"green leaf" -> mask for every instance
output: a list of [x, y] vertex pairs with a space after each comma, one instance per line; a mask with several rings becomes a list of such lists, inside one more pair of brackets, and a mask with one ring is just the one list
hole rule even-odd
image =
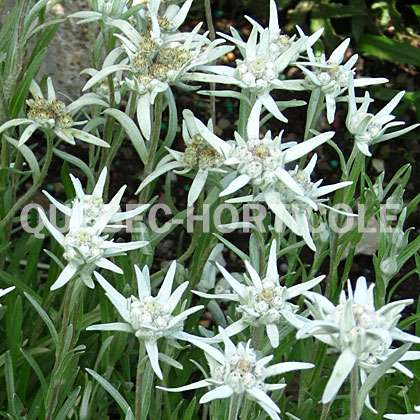
[[148, 159], [148, 153], [145, 145], [144, 140], [138, 128], [134, 122], [128, 115], [121, 111], [116, 109], [108, 109], [104, 111], [104, 113], [113, 117], [119, 122], [130, 139], [138, 154], [143, 163], [146, 164]]
[[92, 375], [95, 380], [99, 382], [102, 387], [111, 395], [122, 410], [123, 410], [124, 414], [127, 414], [128, 409], [130, 408], [127, 402], [126, 401], [116, 388], [104, 378], [93, 370], [86, 368], [86, 371], [91, 375]]
[[74, 408], [75, 404], [76, 401], [81, 389], [80, 385], [72, 392], [58, 413], [55, 418], [55, 420], [66, 420], [67, 416], [67, 415], [72, 408]]
[[215, 236], [227, 247], [237, 255], [245, 262], [245, 261], [249, 261], [249, 257], [242, 251], [226, 239], [221, 236], [218, 234], [214, 233]]
[[33, 49], [30, 57], [28, 61], [28, 65], [29, 67], [32, 63], [32, 62], [39, 53], [42, 50], [47, 47], [57, 31], [59, 26], [57, 23], [56, 25], [50, 26], [45, 29], [37, 39], [36, 43]]
[[365, 34], [366, 35], [362, 35], [357, 45], [358, 48], [364, 56], [372, 56], [382, 60], [387, 60], [407, 64], [411, 64], [415, 66], [420, 66], [420, 55], [418, 49], [407, 42], [400, 42], [381, 36]]
[[366, 398], [369, 392], [376, 384], [379, 380], [392, 366], [395, 363], [407, 352], [411, 345], [412, 344], [408, 343], [402, 346], [396, 350], [384, 361], [377, 366], [369, 375], [361, 387], [358, 394], [357, 403], [358, 419], [361, 416]]
[[29, 352], [22, 348], [21, 347], [20, 351], [37, 376], [40, 382], [41, 387], [41, 391], [44, 398], [45, 399], [48, 390], [46, 381], [41, 369], [36, 361], [33, 357]]
[[24, 406], [21, 400], [17, 394], [14, 394], [13, 397], [13, 411], [15, 416], [19, 419], [27, 419], [27, 416], [25, 415], [21, 415], [25, 407]]
[[94, 175], [92, 171], [87, 164], [80, 159], [68, 153], [62, 151], [58, 149], [53, 149], [54, 154], [55, 154], [62, 159], [67, 162], [68, 162], [82, 170], [82, 171], [87, 177], [88, 181], [91, 185], [95, 185], [95, 180]]
[[48, 315], [40, 305], [35, 299], [35, 298], [25, 291], [24, 294], [31, 303], [36, 311], [37, 311], [39, 315], [43, 320], [47, 327], [55, 344], [56, 348], [58, 345], [58, 335], [53, 323]]
[[72, 182], [70, 176], [70, 172], [68, 162], [65, 161], [62, 166], [61, 169], [61, 178], [67, 198], [71, 199], [75, 198], [76, 195], [73, 183]]
[[27, 69], [23, 78], [16, 90], [16, 92], [11, 100], [10, 107], [10, 115], [12, 119], [17, 117], [19, 113], [22, 106], [23, 102], [27, 96], [31, 82], [35, 78], [44, 59], [46, 54], [47, 49], [43, 48], [37, 53]]
[[14, 303], [9, 309], [7, 313], [7, 322], [6, 326], [7, 336], [7, 341], [10, 352], [11, 357], [15, 365], [17, 365], [19, 351], [21, 339], [22, 324], [23, 318], [22, 305], [22, 301], [21, 296], [17, 296], [17, 297], [14, 301]]
[[419, 20], [420, 23], [420, 5], [413, 5], [411, 6], [414, 12]]
[[5, 370], [4, 375], [5, 373], [6, 388], [8, 403], [9, 408], [12, 409], [13, 403], [13, 396], [15, 393], [14, 381], [13, 368], [13, 364], [10, 352], [11, 351], [7, 351], [5, 355]]
[[189, 404], [186, 410], [184, 415], [183, 420], [191, 420], [194, 413], [194, 410], [196, 402], [196, 397], [194, 397]]
[[36, 3], [26, 15], [25, 20], [24, 34], [25, 33], [27, 33], [32, 23], [37, 17], [45, 7], [49, 0], [41, 0], [37, 2]]
[[24, 145], [18, 146], [18, 141], [6, 135], [5, 136], [6, 140], [16, 148], [23, 156], [31, 169], [32, 175], [34, 182], [37, 182], [40, 176], [40, 169], [38, 164], [38, 160], [32, 151], [28, 146]]

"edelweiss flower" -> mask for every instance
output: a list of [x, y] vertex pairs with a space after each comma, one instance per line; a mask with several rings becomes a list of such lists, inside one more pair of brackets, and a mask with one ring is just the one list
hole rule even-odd
[[[201, 81], [236, 85], [242, 88], [248, 94], [254, 95], [256, 99], [254, 103], [250, 103], [253, 111], [256, 106], [263, 105], [274, 117], [283, 122], [287, 122], [287, 118], [280, 111], [275, 101], [269, 93], [274, 89], [302, 90], [302, 83], [298, 80], [280, 80], [280, 75], [298, 53], [303, 45], [305, 45], [306, 38], [302, 38], [296, 41], [287, 49], [274, 60], [270, 53], [270, 35], [268, 27], [259, 34], [258, 27], [254, 26], [246, 43], [242, 40], [237, 32], [233, 30], [233, 38], [222, 33], [218, 34], [234, 43], [239, 49], [244, 59], [236, 61], [236, 68], [221, 65], [213, 66], [203, 66], [199, 68], [215, 75], [196, 75], [196, 80]], [[217, 92], [211, 92], [211, 94], [217, 94]]]
[[[349, 88], [352, 79], [355, 86], [358, 87], [376, 84], [385, 83], [389, 80], [385, 78], [360, 78], [354, 79], [355, 70], [353, 68], [359, 56], [354, 54], [345, 64], [341, 64], [344, 58], [345, 53], [350, 43], [350, 39], [346, 39], [335, 49], [328, 60], [326, 58], [324, 54], [316, 58], [311, 48], [307, 49], [309, 62], [301, 62], [296, 64], [305, 74], [308, 88], [312, 90], [316, 90], [325, 96], [327, 111], [327, 119], [330, 124], [333, 122], [335, 113], [337, 97], [341, 95]], [[313, 70], [306, 68], [311, 66]]]
[[[9, 287], [5, 289], [0, 289], [0, 297], [4, 296], [5, 295], [15, 289], [15, 286], [10, 286], [12, 287]], [[1, 303], [0, 306], [1, 308]]]
[[[374, 306], [373, 283], [368, 289], [365, 277], [358, 277], [354, 294], [349, 280], [348, 283], [348, 296], [342, 291], [338, 305], [334, 306], [328, 299], [316, 293], [308, 292], [303, 293], [308, 299], [306, 303], [314, 320], [306, 321], [299, 320], [295, 324], [299, 329], [297, 333], [298, 339], [307, 337], [311, 335], [333, 347], [341, 353], [336, 363], [333, 371], [324, 391], [322, 401], [327, 403], [333, 400], [348, 375], [356, 364], [365, 370], [369, 363], [377, 363], [383, 356], [388, 354], [392, 341], [396, 340], [414, 343], [420, 343], [420, 338], [404, 332], [396, 327], [402, 310], [413, 302], [413, 299], [400, 300], [386, 305], [376, 311]], [[400, 364], [394, 366], [400, 369]]]
[[134, 333], [138, 339], [144, 341], [151, 365], [155, 373], [159, 378], [164, 379], [158, 361], [159, 355], [157, 341], [163, 337], [186, 340], [193, 336], [183, 332], [183, 323], [189, 315], [202, 309], [204, 306], [196, 306], [182, 311], [177, 315], [172, 315], [189, 283], [185, 281], [171, 294], [176, 267], [176, 261], [173, 261], [168, 271], [156, 297], [151, 296], [150, 276], [146, 265], [141, 272], [138, 266], [134, 266], [137, 279], [139, 297], [132, 296], [127, 299], [114, 288], [98, 273], [94, 273], [96, 278], [106, 292], [106, 294], [125, 322], [120, 322], [88, 326], [87, 330], [93, 330], [120, 331]]
[[[303, 195], [299, 195], [284, 184], [278, 191], [272, 193], [273, 197], [285, 205], [284, 207], [280, 206], [278, 210], [285, 214], [280, 218], [292, 231], [295, 225], [289, 223], [289, 215], [293, 217], [300, 229], [300, 233], [308, 246], [315, 252], [316, 248], [311, 236], [310, 227], [308, 220], [311, 211], [318, 211], [321, 206], [336, 211], [334, 208], [322, 203], [328, 199], [322, 199], [321, 197], [334, 191], [352, 184], [350, 180], [327, 186], [320, 186], [324, 180], [320, 180], [315, 183], [311, 182], [311, 175], [315, 167], [317, 159], [317, 154], [314, 154], [307, 166], [302, 171], [297, 165], [293, 171], [289, 171], [289, 174], [301, 188]], [[355, 216], [352, 214], [346, 213], [338, 211], [349, 216]]]
[[151, 182], [160, 176], [164, 173], [176, 169], [183, 168], [185, 169], [174, 172], [182, 175], [191, 171], [197, 171], [188, 194], [188, 206], [192, 206], [198, 198], [205, 185], [210, 172], [217, 172], [222, 173], [226, 172], [221, 167], [224, 161], [224, 156], [213, 148], [205, 139], [205, 137], [216, 137], [209, 128], [196, 118], [190, 110], [184, 110], [183, 115], [184, 119], [182, 129], [183, 137], [186, 147], [184, 152], [179, 152], [174, 150], [168, 149], [169, 155], [160, 161], [154, 172], [144, 179], [136, 192], [138, 193]]
[[[42, 210], [38, 209], [41, 218], [45, 226], [64, 249], [64, 258], [68, 263], [58, 278], [52, 286], [51, 290], [58, 289], [67, 283], [76, 274], [82, 278], [87, 287], [94, 288], [94, 283], [91, 276], [96, 267], [104, 268], [123, 275], [123, 270], [106, 258], [122, 255], [126, 251], [140, 248], [147, 245], [147, 241], [137, 241], [126, 243], [115, 242], [107, 240], [108, 235], [102, 236], [104, 230], [110, 223], [123, 220], [129, 217], [133, 217], [146, 209], [148, 205], [140, 206], [136, 209], [123, 213], [118, 212], [119, 206], [125, 187], [122, 187], [108, 204], [103, 204], [102, 194], [106, 176], [106, 168], [102, 171], [92, 195], [85, 195], [79, 180], [72, 176], [72, 181], [77, 193], [77, 197], [70, 208], [60, 203], [44, 191], [47, 196], [56, 207], [70, 218], [68, 234], [64, 235], [49, 221], [46, 215]], [[113, 226], [121, 228], [125, 226]]]
[[[134, 217], [145, 211], [150, 206], [147, 204], [138, 206], [134, 209], [126, 212], [118, 212], [120, 202], [123, 194], [127, 186], [126, 185], [122, 187], [108, 204], [103, 203], [103, 191], [106, 180], [107, 172], [107, 168], [104, 167], [93, 190], [92, 194], [85, 194], [79, 179], [70, 174], [70, 177], [76, 193], [76, 198], [83, 204], [83, 224], [86, 226], [91, 226], [104, 214], [112, 214], [109, 220], [109, 223], [114, 223]], [[43, 192], [54, 205], [59, 210], [67, 216], [71, 217], [72, 212], [72, 208], [62, 204], [52, 197], [45, 189]]]
[[225, 348], [223, 352], [205, 343], [191, 339], [191, 343], [204, 350], [210, 369], [210, 378], [182, 387], [174, 388], [156, 387], [160, 389], [172, 392], [179, 392], [211, 386], [216, 387], [203, 395], [199, 403], [206, 403], [216, 399], [229, 398], [235, 393], [259, 404], [273, 420], [280, 420], [280, 410], [266, 392], [283, 389], [287, 385], [283, 383], [270, 384], [264, 383], [267, 378], [296, 370], [313, 368], [312, 363], [292, 362], [279, 363], [272, 366], [265, 366], [275, 357], [272, 355], [259, 359], [255, 350], [250, 347], [250, 339], [247, 344], [241, 343], [235, 346], [223, 329], [219, 328]]
[[87, 95], [83, 96], [71, 104], [67, 106], [61, 101], [56, 99], [56, 95], [52, 83], [51, 78], [47, 78], [48, 94], [48, 99], [44, 98], [41, 90], [35, 80], [31, 80], [30, 91], [34, 99], [26, 101], [29, 108], [27, 112], [27, 118], [18, 118], [8, 121], [0, 127], [0, 133], [11, 127], [22, 125], [28, 125], [21, 135], [18, 145], [21, 146], [28, 140], [37, 129], [44, 131], [53, 131], [56, 136], [70, 144], [75, 145], [74, 138], [103, 147], [110, 147], [108, 143], [101, 139], [87, 132], [74, 128], [77, 125], [84, 125], [87, 121], [73, 122], [73, 115], [87, 105], [95, 104], [107, 107], [107, 104], [101, 99]]
[[[322, 281], [325, 276], [320, 276], [312, 280], [288, 288], [280, 285], [280, 281], [277, 268], [276, 247], [276, 242], [274, 239], [271, 245], [269, 259], [265, 277], [262, 279], [248, 261], [245, 261], [245, 265], [249, 274], [249, 277], [244, 274], [245, 284], [238, 282], [229, 272], [216, 262], [217, 266], [234, 291], [236, 293], [220, 294], [213, 295], [196, 291], [194, 291], [197, 295], [209, 298], [221, 298], [237, 302], [236, 310], [242, 314], [242, 318], [226, 328], [226, 333], [230, 336], [235, 335], [250, 326], [257, 327], [264, 326], [271, 344], [275, 349], [279, 344], [279, 327], [286, 322], [285, 313], [289, 312], [292, 313], [297, 311], [298, 307], [288, 301], [298, 296], [303, 292], [307, 291]], [[213, 341], [219, 337], [216, 336], [210, 340]]]
[[123, 71], [128, 71], [129, 75], [125, 79], [125, 84], [139, 95], [137, 103], [137, 116], [140, 128], [144, 136], [149, 140], [151, 133], [151, 119], [150, 108], [154, 103], [157, 94], [166, 91], [172, 84], [182, 88], [192, 89], [183, 82], [189, 81], [188, 72], [192, 69], [212, 61], [232, 50], [233, 47], [218, 46], [225, 41], [219, 39], [211, 42], [207, 38], [207, 34], [202, 35], [198, 34], [201, 24], [197, 25], [191, 33], [176, 33], [162, 38], [159, 24], [155, 15], [150, 13], [152, 28], [147, 27], [139, 32], [128, 22], [121, 20], [114, 20], [108, 23], [121, 30], [125, 36], [114, 34], [121, 40], [127, 57], [119, 64], [114, 64], [121, 52], [120, 46], [109, 54], [108, 61], [109, 65], [93, 76], [84, 87], [84, 91], [98, 83], [114, 72]]
[[[275, 0], [270, 0], [270, 7], [269, 24], [268, 28], [269, 32], [269, 42], [270, 58], [274, 61], [282, 54], [286, 52], [290, 48], [298, 41], [295, 35], [291, 37], [285, 34], [281, 33], [281, 30], [279, 26], [278, 13], [278, 9]], [[308, 37], [304, 34], [300, 27], [296, 26], [297, 29], [301, 38], [305, 38], [306, 42], [300, 45], [300, 47], [290, 61], [296, 61], [298, 58], [300, 53], [313, 45], [320, 37], [325, 29], [321, 28], [312, 35]], [[245, 17], [257, 28], [260, 33], [264, 32], [264, 28], [256, 21], [248, 16]]]
[[367, 112], [371, 101], [369, 92], [366, 92], [362, 103], [358, 109], [356, 103], [356, 99], [354, 90], [354, 86], [350, 84], [348, 99], [349, 108], [346, 121], [346, 125], [350, 133], [354, 135], [356, 144], [361, 153], [367, 156], [371, 156], [369, 146], [400, 136], [420, 126], [420, 124], [415, 124], [409, 127], [389, 133], [385, 133], [389, 128], [401, 125], [405, 125], [403, 121], [392, 121], [396, 118], [391, 113], [402, 99], [404, 95], [405, 91], [400, 92], [381, 110], [375, 115]]
[[[272, 140], [269, 131], [263, 139], [259, 139], [259, 121], [261, 109], [261, 105], [257, 105], [252, 111], [248, 121], [247, 130], [248, 138], [246, 142], [239, 134], [235, 133], [236, 145], [232, 146], [216, 136], [203, 135], [206, 140], [213, 148], [226, 157], [224, 164], [235, 168], [239, 174], [219, 195], [224, 196], [234, 193], [249, 183], [258, 188], [259, 193], [251, 196], [230, 200], [243, 201], [265, 201], [278, 219], [286, 224], [296, 235], [303, 236], [308, 245], [314, 248], [313, 242], [308, 234], [307, 224], [300, 226], [287, 209], [286, 205], [291, 197], [299, 197], [299, 203], [305, 202], [315, 207], [318, 197], [335, 189], [343, 187], [348, 184], [339, 184], [329, 187], [320, 187], [316, 192], [313, 187], [309, 193], [311, 182], [301, 182], [306, 172], [296, 178], [296, 173], [287, 170], [286, 165], [298, 159], [333, 137], [334, 132], [326, 132], [298, 144], [292, 142], [281, 144], [281, 134]], [[316, 160], [312, 160], [306, 171], [311, 174]]]

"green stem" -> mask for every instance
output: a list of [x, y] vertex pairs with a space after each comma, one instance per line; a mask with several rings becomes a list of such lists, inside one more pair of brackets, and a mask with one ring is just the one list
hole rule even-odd
[[[205, 11], [206, 21], [209, 32], [209, 37], [211, 41], [215, 41], [216, 36], [212, 16], [212, 12], [211, 7], [210, 0], [204, 0]], [[216, 105], [215, 96], [210, 96], [210, 114], [214, 128], [216, 125]], [[210, 82], [210, 90], [215, 90], [216, 88], [214, 82]], [[213, 62], [209, 64], [214, 64]]]
[[[156, 153], [160, 136], [162, 118], [163, 106], [163, 93], [159, 93], [155, 99], [154, 110], [154, 120], [152, 137], [149, 150], [148, 151], [148, 160], [144, 171], [143, 178], [144, 179], [152, 173]], [[144, 188], [139, 196], [139, 202], [143, 203], [147, 202], [149, 188]]]
[[229, 411], [229, 415], [228, 420], [237, 420], [238, 411], [239, 407], [239, 394], [234, 393], [231, 397], [230, 402]]
[[327, 420], [327, 417], [329, 413], [330, 408], [332, 404], [332, 402], [328, 403], [323, 405], [323, 406], [321, 415], [320, 420]]
[[350, 411], [350, 420], [359, 420], [358, 409], [357, 410], [358, 402], [358, 396], [359, 380], [359, 376], [358, 365], [354, 366], [351, 372], [350, 379], [350, 384], [351, 388], [350, 393], [350, 400], [351, 404]]
[[16, 202], [8, 213], [5, 217], [0, 223], [0, 228], [3, 226], [13, 218], [16, 211], [28, 201], [38, 189], [46, 175], [52, 159], [53, 151], [53, 136], [50, 132], [47, 136], [47, 152], [45, 162], [38, 179], [20, 199]]
[[[51, 375], [50, 383], [46, 401], [47, 403], [45, 420], [52, 420], [56, 402], [56, 398], [61, 388], [65, 382], [65, 378], [61, 380], [58, 374], [62, 368], [62, 364], [65, 356], [64, 347], [67, 331], [70, 324], [69, 323], [71, 316], [72, 302], [77, 300], [77, 295], [82, 289], [74, 283], [82, 281], [78, 279], [69, 282], [66, 289], [63, 306], [63, 312], [62, 325], [58, 345], [56, 349], [56, 360]], [[69, 351], [72, 349], [66, 349]]]
[[145, 367], [144, 358], [146, 354], [146, 350], [144, 342], [141, 340], [139, 340], [139, 349], [137, 369], [136, 382], [136, 388], [135, 411], [135, 420], [139, 420], [143, 417], [141, 415], [142, 413], [142, 386], [144, 371]]

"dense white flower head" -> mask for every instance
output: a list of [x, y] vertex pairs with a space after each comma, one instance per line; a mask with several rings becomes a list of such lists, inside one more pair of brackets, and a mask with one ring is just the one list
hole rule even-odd
[[[241, 319], [235, 322], [226, 328], [226, 333], [230, 336], [237, 334], [249, 326], [257, 327], [264, 326], [272, 347], [276, 348], [280, 344], [279, 339], [279, 328], [287, 322], [287, 313], [292, 313], [297, 311], [298, 307], [290, 302], [290, 300], [299, 296], [302, 292], [307, 291], [322, 281], [325, 276], [320, 276], [312, 280], [288, 288], [281, 285], [277, 267], [276, 248], [276, 241], [273, 239], [270, 249], [270, 253], [266, 271], [265, 277], [261, 277], [247, 260], [245, 263], [249, 276], [244, 274], [244, 284], [238, 281], [223, 267], [219, 263], [215, 263], [235, 293], [226, 293], [213, 295], [196, 291], [194, 292], [200, 296], [210, 298], [218, 298], [230, 300], [236, 303], [236, 311], [242, 314]], [[210, 341], [216, 340], [221, 337], [217, 336]]]
[[211, 120], [206, 127], [201, 121], [196, 118], [190, 110], [183, 110], [182, 134], [185, 145], [185, 152], [168, 149], [169, 154], [158, 163], [153, 173], [144, 179], [136, 192], [137, 194], [151, 182], [166, 172], [174, 170], [175, 173], [183, 175], [192, 171], [196, 172], [195, 176], [188, 194], [188, 206], [192, 206], [196, 201], [203, 190], [210, 172], [226, 173], [222, 167], [225, 160], [224, 153], [228, 153], [230, 147], [226, 142], [224, 152], [214, 148], [210, 143], [213, 138], [218, 138], [214, 135]]
[[313, 320], [297, 321], [296, 325], [299, 329], [297, 333], [297, 338], [313, 336], [331, 346], [341, 353], [339, 357], [323, 394], [323, 402], [327, 403], [333, 399], [348, 375], [355, 365], [360, 365], [366, 369], [366, 363], [374, 363], [387, 353], [393, 340], [416, 343], [420, 343], [420, 338], [401, 331], [396, 326], [401, 316], [401, 311], [408, 305], [412, 303], [412, 299], [401, 300], [390, 303], [377, 310], [375, 309], [373, 292], [374, 283], [368, 289], [365, 277], [360, 277], [357, 281], [354, 294], [349, 280], [348, 285], [348, 296], [343, 290], [340, 295], [339, 304], [336, 306], [323, 296], [309, 291], [304, 293], [308, 300], [306, 302]]
[[[147, 241], [135, 241], [127, 243], [115, 242], [108, 240], [108, 235], [104, 235], [103, 231], [113, 223], [135, 216], [146, 210], [148, 205], [139, 206], [135, 209], [127, 212], [118, 212], [122, 196], [126, 186], [122, 187], [109, 203], [105, 204], [102, 197], [107, 171], [104, 167], [92, 194], [85, 194], [78, 179], [71, 176], [72, 181], [76, 191], [76, 197], [69, 207], [61, 204], [45, 191], [43, 192], [57, 208], [69, 218], [68, 232], [64, 235], [49, 221], [43, 210], [38, 209], [41, 218], [45, 226], [64, 249], [63, 256], [67, 262], [66, 266], [50, 289], [53, 290], [58, 289], [67, 283], [74, 275], [78, 275], [88, 287], [93, 288], [94, 284], [91, 275], [97, 267], [104, 268], [123, 275], [123, 270], [106, 258], [122, 254], [126, 251], [140, 248], [147, 245]], [[123, 228], [124, 226], [112, 225], [118, 228]]]
[[283, 383], [272, 384], [264, 383], [267, 378], [288, 372], [303, 369], [309, 369], [315, 366], [309, 363], [295, 362], [280, 363], [270, 366], [266, 365], [274, 358], [273, 354], [259, 359], [256, 351], [250, 346], [250, 341], [236, 345], [231, 341], [223, 327], [219, 329], [225, 347], [223, 352], [205, 343], [191, 339], [191, 343], [204, 350], [210, 369], [210, 378], [178, 388], [157, 387], [161, 389], [172, 392], [178, 392], [210, 386], [215, 388], [202, 395], [199, 403], [206, 403], [216, 399], [229, 398], [235, 394], [242, 395], [247, 399], [254, 401], [262, 407], [272, 420], [280, 420], [280, 410], [266, 392], [282, 389], [287, 385]]
[[73, 122], [73, 116], [85, 106], [94, 104], [106, 107], [109, 106], [102, 99], [88, 95], [85, 95], [67, 106], [61, 100], [57, 100], [56, 95], [51, 78], [47, 78], [48, 97], [45, 99], [39, 86], [35, 80], [31, 80], [30, 91], [34, 99], [26, 100], [28, 107], [27, 118], [19, 118], [13, 119], [7, 122], [0, 127], [0, 133], [9, 128], [20, 125], [27, 125], [19, 140], [18, 146], [21, 146], [28, 141], [36, 130], [51, 131], [62, 140], [70, 144], [75, 145], [75, 138], [88, 143], [103, 147], [110, 148], [109, 144], [103, 140], [87, 132], [74, 127], [78, 125], [84, 125], [86, 121]]
[[[289, 174], [294, 181], [299, 185], [303, 193], [302, 196], [289, 188], [284, 183], [277, 191], [278, 199], [286, 205], [282, 211], [286, 210], [295, 221], [297, 226], [299, 226], [301, 234], [307, 245], [314, 251], [316, 248], [311, 236], [309, 218], [312, 211], [318, 211], [320, 206], [328, 209], [335, 210], [334, 208], [323, 203], [328, 200], [320, 197], [344, 187], [351, 185], [352, 181], [346, 181], [326, 186], [321, 186], [323, 180], [320, 180], [315, 183], [311, 181], [311, 175], [315, 167], [317, 159], [317, 154], [314, 154], [306, 167], [302, 170], [297, 165], [294, 170], [288, 170]], [[289, 222], [289, 216], [281, 218], [290, 229], [294, 230], [295, 224]], [[354, 214], [346, 214], [352, 216]]]
[[374, 114], [368, 112], [369, 105], [372, 101], [369, 92], [367, 91], [359, 108], [357, 108], [356, 100], [353, 83], [351, 83], [349, 88], [348, 97], [348, 112], [346, 122], [346, 126], [350, 133], [354, 135], [356, 145], [360, 152], [367, 156], [371, 156], [369, 146], [394, 138], [398, 137], [420, 126], [420, 124], [415, 124], [407, 128], [386, 133], [389, 128], [404, 125], [404, 121], [395, 121], [395, 116], [391, 114], [398, 105], [404, 95], [405, 91], [401, 91], [391, 99], [389, 103], [382, 108], [378, 113]]
[[259, 26], [254, 25], [248, 40], [244, 42], [236, 30], [232, 29], [233, 36], [229, 36], [222, 33], [218, 33], [236, 45], [244, 58], [236, 60], [236, 68], [220, 65], [202, 66], [201, 69], [214, 74], [197, 76], [197, 80], [235, 85], [243, 89], [247, 100], [250, 95], [256, 98], [250, 103], [252, 110], [261, 104], [276, 118], [281, 121], [287, 122], [287, 118], [282, 113], [270, 93], [274, 89], [302, 90], [302, 83], [298, 80], [281, 80], [280, 75], [297, 55], [306, 41], [306, 37], [298, 40], [291, 44], [289, 48], [277, 57], [273, 57], [270, 53], [270, 33], [268, 28], [261, 30]]
[[[316, 57], [311, 48], [307, 48], [307, 52], [309, 60], [308, 62], [300, 62], [296, 64], [304, 73], [306, 78], [307, 87], [312, 90], [317, 90], [322, 93], [325, 97], [327, 112], [327, 119], [329, 123], [333, 123], [336, 107], [336, 98], [341, 95], [349, 88], [351, 83], [358, 87], [388, 82], [386, 78], [358, 78], [354, 79], [355, 69], [353, 69], [359, 55], [353, 55], [343, 64], [345, 53], [350, 43], [349, 37], [341, 43], [332, 53], [328, 61], [324, 53], [320, 56]], [[310, 71], [308, 67], [313, 67]]]
[[[207, 33], [202, 35], [198, 33], [202, 25], [200, 22], [191, 32], [171, 33], [164, 35], [161, 30], [158, 20], [153, 11], [154, 6], [149, 4], [147, 17], [144, 21], [144, 28], [136, 28], [128, 22], [120, 19], [113, 20], [108, 23], [124, 34], [114, 34], [122, 42], [122, 47], [118, 47], [111, 51], [107, 59], [108, 65], [98, 72], [88, 81], [83, 90], [91, 88], [111, 74], [122, 71], [126, 75], [123, 79], [125, 86], [137, 93], [137, 116], [142, 134], [149, 140], [151, 133], [151, 119], [150, 108], [154, 103], [158, 93], [167, 91], [172, 86], [188, 89], [192, 88], [186, 84], [190, 79], [189, 74], [192, 70], [215, 60], [233, 49], [229, 46], [220, 46], [225, 41], [220, 39], [210, 42], [207, 37]], [[121, 51], [125, 51], [126, 57], [120, 62]]]
[[99, 274], [95, 272], [95, 277], [104, 289], [107, 296], [113, 304], [125, 322], [93, 325], [86, 329], [91, 330], [108, 330], [134, 333], [138, 339], [144, 341], [153, 370], [161, 380], [163, 377], [158, 360], [159, 355], [157, 341], [163, 337], [186, 340], [193, 336], [182, 332], [184, 322], [189, 315], [202, 309], [204, 306], [197, 306], [184, 310], [175, 316], [173, 313], [189, 283], [184, 281], [173, 293], [172, 288], [177, 263], [173, 261], [156, 296], [152, 296], [149, 271], [147, 265], [142, 270], [136, 265], [135, 269], [139, 295], [126, 298], [122, 295]]

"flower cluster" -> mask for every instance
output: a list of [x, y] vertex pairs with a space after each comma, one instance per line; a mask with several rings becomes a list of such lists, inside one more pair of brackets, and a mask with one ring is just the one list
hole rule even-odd
[[172, 288], [176, 267], [175, 260], [171, 265], [156, 297], [152, 297], [149, 272], [146, 265], [141, 271], [138, 266], [135, 266], [139, 297], [132, 296], [127, 299], [108, 283], [100, 274], [95, 272], [96, 278], [106, 292], [107, 296], [113, 304], [125, 322], [120, 322], [107, 324], [91, 325], [87, 330], [108, 330], [134, 333], [137, 338], [144, 342], [151, 365], [156, 375], [162, 380], [163, 376], [158, 361], [159, 355], [157, 341], [163, 337], [174, 339], [189, 340], [191, 335], [183, 332], [183, 323], [189, 315], [202, 309], [204, 306], [196, 306], [182, 311], [177, 315], [172, 315], [189, 283], [184, 281], [172, 294]]
[[272, 384], [265, 383], [266, 378], [297, 370], [314, 368], [311, 363], [291, 362], [280, 363], [270, 366], [265, 366], [274, 358], [273, 354], [259, 359], [255, 350], [251, 348], [250, 341], [236, 345], [230, 340], [226, 332], [220, 327], [220, 332], [225, 348], [223, 352], [201, 341], [197, 341], [191, 338], [189, 341], [204, 350], [210, 369], [210, 378], [178, 388], [157, 387], [161, 389], [172, 392], [180, 392], [209, 386], [216, 387], [201, 397], [200, 403], [205, 403], [220, 398], [229, 398], [236, 394], [257, 402], [265, 410], [272, 420], [280, 420], [280, 410], [266, 392], [283, 389], [286, 385], [282, 383]]
[[133, 210], [124, 213], [118, 212], [119, 206], [125, 187], [124, 185], [108, 204], [104, 204], [102, 197], [108, 169], [104, 168], [91, 195], [84, 193], [80, 182], [76, 177], [71, 177], [76, 193], [76, 197], [73, 201], [71, 207], [61, 204], [45, 191], [43, 192], [57, 208], [70, 218], [68, 233], [64, 235], [49, 221], [43, 210], [39, 209], [39, 214], [45, 226], [64, 249], [64, 257], [67, 262], [66, 266], [50, 289], [53, 290], [58, 289], [70, 281], [73, 276], [77, 274], [89, 288], [94, 288], [92, 274], [96, 267], [104, 268], [123, 275], [122, 269], [106, 258], [122, 254], [126, 251], [140, 248], [147, 245], [147, 241], [135, 241], [127, 243], [115, 242], [107, 240], [108, 236], [103, 234], [104, 230], [112, 223], [136, 216], [147, 209], [148, 205], [140, 206]]
[[313, 320], [296, 318], [295, 324], [299, 329], [297, 333], [297, 339], [312, 336], [336, 349], [340, 354], [323, 394], [323, 403], [331, 402], [354, 366], [369, 370], [385, 359], [389, 352], [393, 340], [415, 343], [420, 343], [420, 338], [404, 332], [396, 327], [402, 310], [414, 300], [409, 299], [392, 302], [382, 307], [378, 310], [375, 309], [373, 291], [375, 286], [373, 283], [368, 289], [365, 277], [360, 277], [357, 281], [354, 293], [349, 280], [348, 285], [348, 297], [343, 290], [337, 307], [322, 295], [312, 292], [305, 292], [306, 302]]
[[71, 104], [67, 106], [61, 101], [56, 99], [56, 95], [51, 78], [47, 78], [48, 98], [45, 99], [39, 86], [33, 79], [29, 88], [34, 99], [27, 100], [26, 102], [29, 108], [27, 112], [27, 118], [19, 118], [13, 119], [3, 124], [0, 128], [0, 133], [9, 128], [21, 125], [28, 125], [20, 137], [18, 145], [22, 146], [29, 140], [35, 131], [39, 129], [47, 132], [51, 132], [56, 136], [68, 143], [74, 145], [76, 139], [99, 146], [108, 148], [109, 144], [103, 140], [85, 131], [74, 128], [78, 125], [84, 125], [87, 121], [82, 121], [74, 122], [73, 115], [86, 106], [95, 104], [104, 106], [108, 106], [103, 100], [88, 95], [80, 98]]
[[249, 277], [244, 274], [245, 284], [239, 282], [223, 267], [217, 263], [216, 264], [226, 280], [232, 288], [234, 293], [217, 294], [213, 295], [197, 291], [193, 292], [200, 296], [210, 298], [217, 298], [226, 299], [237, 303], [236, 310], [243, 315], [241, 319], [233, 323], [226, 328], [226, 333], [230, 336], [239, 333], [249, 326], [258, 327], [265, 327], [271, 345], [275, 348], [279, 346], [279, 329], [286, 324], [289, 317], [289, 313], [292, 314], [297, 311], [298, 307], [289, 301], [303, 293], [301, 292], [307, 291], [321, 282], [325, 276], [320, 276], [312, 280], [288, 288], [281, 285], [277, 268], [276, 247], [276, 242], [274, 239], [271, 245], [265, 278], [261, 278], [249, 262], [245, 260], [245, 265], [249, 274]]

